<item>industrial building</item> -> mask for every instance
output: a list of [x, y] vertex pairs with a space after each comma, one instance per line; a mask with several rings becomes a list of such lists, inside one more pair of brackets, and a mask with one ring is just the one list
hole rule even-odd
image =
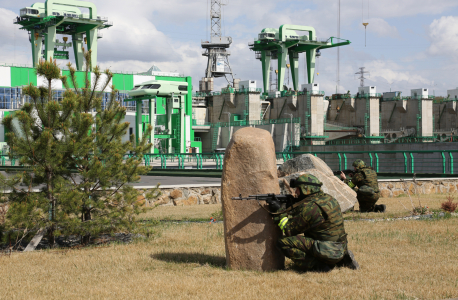
[[[364, 86], [364, 67], [356, 74], [361, 74], [361, 83], [356, 93], [326, 95], [314, 80], [316, 58], [323, 49], [349, 45], [350, 41], [338, 38], [318, 39], [314, 27], [285, 24], [277, 28], [264, 28], [248, 46], [261, 62], [259, 67], [263, 75], [262, 90], [254, 80], [227, 79], [233, 75], [228, 58], [232, 39], [221, 34], [221, 0], [212, 0], [211, 13], [211, 41], [202, 41], [203, 55], [207, 57], [207, 66], [204, 77], [200, 80], [199, 91], [193, 93], [191, 77], [163, 71], [154, 66], [147, 71], [134, 74], [115, 73], [111, 83], [120, 91], [115, 97], [128, 109], [126, 120], [131, 124], [125, 138], [132, 133], [140, 140], [148, 123], [154, 128], [151, 153], [195, 153], [223, 151], [226, 147], [235, 131], [246, 126], [258, 127], [270, 131], [277, 151], [337, 151], [342, 148], [347, 151], [409, 149], [413, 147], [432, 148], [451, 148], [456, 140], [458, 88], [447, 91], [448, 97], [438, 98], [431, 96], [426, 88], [412, 89], [410, 95], [402, 96], [400, 92], [377, 93], [376, 86]], [[104, 37], [100, 32], [114, 25], [106, 17], [98, 16], [96, 7], [92, 3], [73, 0], [48, 0], [22, 9], [14, 22], [29, 33], [34, 66], [41, 59], [51, 58], [68, 60], [70, 56], [66, 48], [72, 48], [76, 62], [78, 83], [83, 84], [82, 59], [83, 48], [92, 50], [93, 68], [97, 60], [97, 41]], [[45, 81], [36, 75], [33, 66], [21, 66], [3, 65], [0, 69], [0, 117], [13, 113], [28, 99], [22, 93], [22, 87], [31, 83], [40, 87]], [[299, 53], [306, 53], [308, 82], [299, 84]], [[220, 91], [214, 91], [214, 78], [225, 77], [229, 85]], [[277, 60], [277, 70], [278, 80], [272, 90], [271, 60]], [[57, 80], [53, 85], [56, 100], [62, 97], [63, 85]], [[293, 89], [287, 89], [284, 85], [284, 75], [290, 71], [292, 76]], [[5, 142], [5, 130], [0, 124], [0, 142]], [[106, 103], [110, 91], [106, 91], [102, 96]], [[62, 75], [69, 75], [69, 70], [62, 69]], [[81, 13], [80, 8], [88, 10], [89, 14]]]
[[[185, 84], [187, 89], [180, 107], [169, 112], [173, 128], [168, 127], [167, 106], [167, 97], [162, 95], [154, 98], [155, 132], [152, 153], [166, 152], [171, 153], [181, 153], [193, 151], [200, 152], [202, 148], [200, 141], [195, 141], [192, 125], [192, 86], [191, 77], [181, 76], [175, 73], [161, 72], [157, 67], [153, 67], [148, 71], [137, 74], [114, 73], [111, 83], [120, 91], [116, 96], [127, 109], [126, 121], [131, 124], [125, 138], [132, 134], [139, 136], [140, 131], [134, 126], [140, 122], [140, 130], [144, 130], [150, 119], [149, 106], [148, 100], [142, 100], [142, 110], [137, 111], [137, 101], [127, 101], [130, 97], [127, 92], [143, 83], [153, 80], [165, 83], [175, 82]], [[0, 67], [0, 117], [13, 113], [28, 99], [22, 92], [22, 87], [31, 83], [37, 86], [44, 85], [44, 79], [36, 75], [35, 70], [31, 67], [4, 66]], [[53, 81], [54, 96], [57, 100], [61, 99], [64, 89], [61, 81]], [[77, 83], [83, 85], [85, 72], [81, 71], [76, 71]], [[5, 142], [5, 128], [0, 123], [0, 142]], [[103, 107], [109, 99], [110, 91], [106, 90], [101, 96], [103, 100]], [[69, 76], [69, 71], [64, 69], [61, 74]], [[136, 116], [142, 114], [141, 121], [137, 121]], [[102, 75], [103, 83], [105, 75]]]

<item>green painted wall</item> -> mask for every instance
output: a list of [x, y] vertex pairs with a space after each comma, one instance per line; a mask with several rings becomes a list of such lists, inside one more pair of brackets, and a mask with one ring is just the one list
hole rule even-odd
[[37, 86], [37, 76], [35, 72], [35, 69], [31, 68], [17, 67], [11, 67], [11, 87], [15, 87], [19, 86], [28, 85], [30, 82]]
[[[76, 71], [75, 73], [76, 79], [76, 83], [78, 86], [79, 89], [85, 85], [85, 72], [83, 71]], [[74, 88], [73, 84], [70, 77], [70, 71], [66, 70], [63, 70], [62, 73], [63, 76], [67, 76], [67, 82], [69, 83], [69, 87], [72, 88]], [[90, 72], [89, 75], [87, 76], [90, 76]]]
[[114, 85], [117, 90], [121, 91], [125, 91], [133, 89], [134, 86], [133, 81], [133, 75], [131, 74], [120, 74], [114, 73], [116, 74], [113, 74], [112, 84]]
[[[18, 67], [11, 67], [11, 87], [28, 85], [31, 81], [36, 87], [37, 83], [37, 76], [34, 68]], [[185, 98], [185, 115], [191, 116], [190, 123], [192, 120], [192, 77], [180, 77], [156, 76], [156, 80], [162, 80], [188, 83], [188, 94]], [[126, 91], [131, 90], [134, 86], [134, 76], [131, 74], [123, 74], [115, 73], [113, 76], [112, 82], [116, 89], [120, 91]], [[167, 125], [166, 116], [165, 103], [166, 99], [162, 97], [157, 97], [156, 105], [157, 121], [158, 125]], [[76, 73], [77, 83], [79, 87], [84, 86], [85, 78], [85, 71], [77, 71]], [[198, 147], [202, 150], [202, 143], [194, 141], [194, 132], [191, 128], [191, 147]], [[175, 129], [179, 115], [179, 111], [177, 108], [172, 116], [172, 125]], [[179, 139], [174, 139], [172, 143], [173, 147], [178, 148]], [[62, 70], [62, 74], [69, 78], [70, 72], [67, 70]], [[148, 123], [148, 116], [144, 115], [142, 119], [143, 123]], [[73, 84], [69, 81], [68, 81], [71, 88], [73, 88]], [[154, 152], [158, 152], [156, 148]], [[190, 125], [192, 129], [192, 123]]]
[[188, 115], [192, 116], [192, 79], [190, 76], [184, 77], [178, 77], [160, 76], [156, 76], [156, 80], [165, 80], [169, 81], [186, 82], [188, 83], [188, 94], [186, 95], [185, 106], [185, 114]]
[[156, 106], [156, 113], [159, 114], [164, 114], [166, 113], [165, 106], [166, 102], [165, 104], [166, 99], [161, 97], [157, 97]]

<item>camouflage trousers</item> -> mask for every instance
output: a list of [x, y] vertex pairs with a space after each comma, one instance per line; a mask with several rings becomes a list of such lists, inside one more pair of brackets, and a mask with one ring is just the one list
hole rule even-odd
[[342, 260], [347, 250], [347, 245], [346, 238], [341, 242], [336, 242], [316, 240], [302, 235], [296, 235], [296, 236], [280, 238], [277, 242], [277, 246], [285, 256], [291, 259], [294, 263], [295, 267], [305, 271], [308, 270], [319, 269], [325, 266], [331, 267]]
[[314, 257], [313, 252], [313, 246], [314, 240], [310, 238], [306, 237], [302, 235], [296, 235], [298, 236], [284, 237], [277, 241], [277, 246], [285, 256], [291, 259], [294, 263], [296, 267], [306, 270], [310, 270], [317, 266], [318, 260]]
[[380, 197], [380, 193], [377, 193], [372, 196], [368, 197], [369, 196], [364, 196], [358, 193], [357, 195], [357, 199], [359, 204], [360, 210], [360, 212], [372, 212], [374, 211], [376, 202], [378, 201]]

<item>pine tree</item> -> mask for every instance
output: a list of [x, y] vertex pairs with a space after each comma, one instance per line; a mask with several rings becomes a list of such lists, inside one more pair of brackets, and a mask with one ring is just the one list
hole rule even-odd
[[[3, 124], [12, 131], [7, 135], [11, 154], [19, 158], [21, 164], [31, 168], [21, 175], [21, 180], [29, 186], [26, 190], [15, 187], [10, 197], [6, 224], [10, 229], [19, 228], [34, 232], [40, 228], [47, 228], [50, 243], [54, 244], [55, 235], [80, 235], [85, 243], [89, 242], [91, 236], [123, 230], [132, 230], [136, 225], [135, 216], [146, 209], [137, 202], [139, 192], [127, 183], [139, 181], [139, 175], [145, 174], [148, 170], [146, 166], [141, 166], [143, 156], [151, 147], [146, 138], [135, 145], [133, 136], [127, 141], [121, 141], [129, 125], [124, 119], [127, 110], [116, 100], [117, 90], [112, 86], [111, 97], [103, 108], [101, 95], [108, 87], [113, 75], [108, 69], [104, 73], [107, 80], [102, 82], [102, 73], [98, 66], [93, 69], [91, 78], [90, 51], [85, 53], [85, 83], [83, 87], [78, 86], [75, 69], [68, 63], [70, 74], [69, 78], [60, 75], [60, 70], [55, 61], [41, 61], [36, 68], [37, 75], [46, 77], [47, 87], [36, 87], [31, 84], [22, 90], [31, 100], [12, 116], [4, 117]], [[52, 80], [61, 80], [66, 88], [61, 102], [53, 99]], [[147, 195], [146, 198], [157, 197], [157, 189]], [[41, 187], [40, 193], [32, 193], [32, 187]], [[152, 131], [149, 127], [146, 136]]]

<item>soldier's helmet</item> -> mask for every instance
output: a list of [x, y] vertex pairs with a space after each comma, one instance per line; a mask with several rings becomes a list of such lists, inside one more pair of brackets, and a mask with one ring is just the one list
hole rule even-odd
[[363, 160], [359, 159], [358, 159], [354, 161], [352, 165], [352, 166], [358, 168], [356, 169], [361, 169], [365, 167], [366, 167], [366, 166]]
[[297, 178], [296, 181], [297, 186], [299, 187], [303, 195], [308, 195], [319, 192], [321, 189], [322, 183], [318, 178], [313, 175], [308, 174], [304, 174]]

